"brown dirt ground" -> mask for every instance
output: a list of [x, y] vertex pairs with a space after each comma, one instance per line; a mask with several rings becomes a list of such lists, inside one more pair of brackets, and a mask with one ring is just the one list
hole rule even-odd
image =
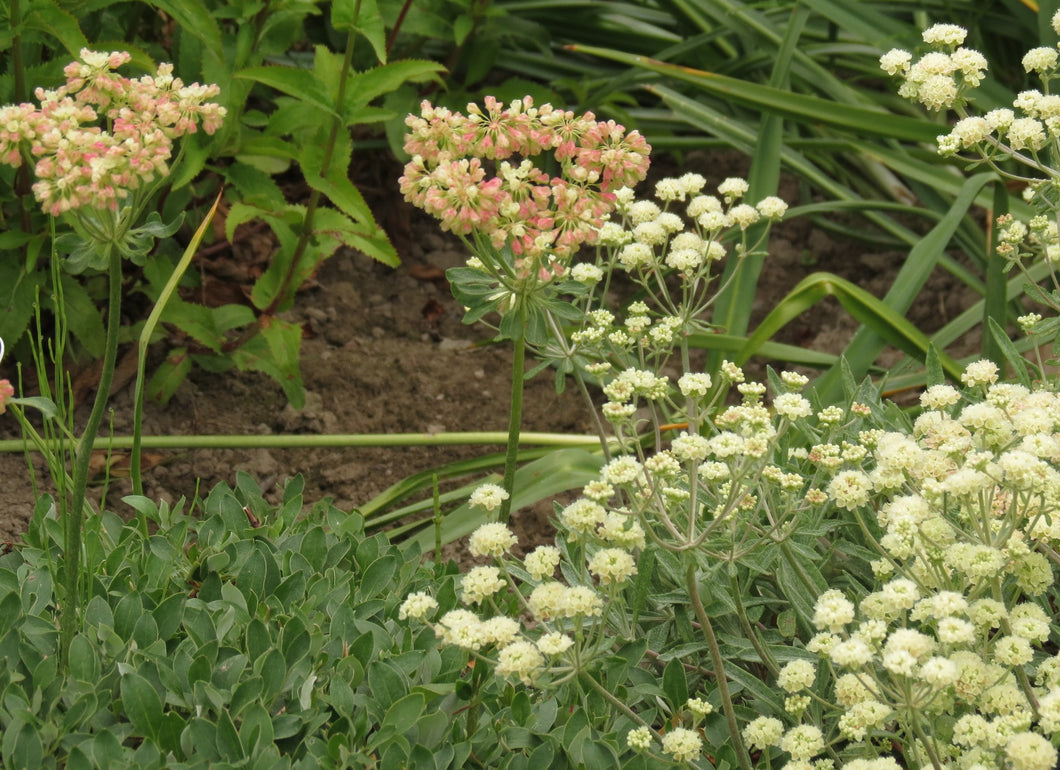
[[[193, 372], [166, 407], [147, 406], [144, 434], [398, 433], [506, 429], [510, 365], [506, 345], [474, 345], [490, 337], [487, 329], [461, 324], [462, 310], [449, 294], [440, 272], [466, 259], [458, 240], [443, 236], [432, 221], [407, 207], [385, 182], [399, 174], [392, 162], [377, 173], [376, 210], [400, 250], [404, 264], [395, 271], [354, 252], [339, 253], [324, 265], [312, 286], [303, 290], [289, 319], [303, 323], [310, 334], [303, 344], [302, 366], [308, 400], [304, 410], [291, 410], [275, 382], [259, 374]], [[338, 508], [349, 509], [364, 503], [403, 477], [450, 461], [491, 451], [481, 447], [258, 450], [240, 449], [152, 452], [148, 458], [156, 463], [145, 474], [145, 494], [160, 499], [192, 498], [222, 481], [233, 483], [236, 470], [248, 471], [275, 498], [288, 477], [301, 473], [306, 479], [306, 502], [332, 496]], [[775, 227], [754, 313], [759, 319], [804, 276], [819, 270], [836, 272], [881, 297], [889, 286], [904, 254], [839, 239], [805, 221], [798, 220]], [[558, 396], [547, 372], [527, 384], [525, 430], [591, 433], [588, 410], [572, 388]], [[29, 520], [35, 495], [25, 456], [0, 453], [0, 541], [17, 540]], [[825, 301], [784, 330], [783, 341], [821, 350], [841, 351], [857, 327], [834, 301]], [[947, 274], [937, 274], [908, 317], [928, 332], [958, 314], [974, 297]], [[681, 169], [702, 172], [712, 187], [728, 176], [746, 173], [745, 160], [730, 153], [689, 154]], [[531, 542], [548, 535], [548, 505], [515, 516], [515, 528]], [[113, 432], [118, 435], [131, 433], [132, 387], [128, 384], [113, 396]], [[120, 496], [130, 491], [128, 479], [112, 478], [107, 496], [112, 508], [121, 509]], [[14, 437], [14, 420], [0, 416], [0, 437]], [[10, 361], [4, 361], [0, 376], [15, 377]], [[793, 201], [797, 190], [789, 184], [780, 194]], [[36, 457], [30, 460], [40, 479], [43, 466]]]

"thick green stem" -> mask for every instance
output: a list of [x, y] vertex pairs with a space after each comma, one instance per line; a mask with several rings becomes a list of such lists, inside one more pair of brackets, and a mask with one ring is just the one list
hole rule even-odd
[[94, 403], [76, 450], [71, 490], [65, 524], [64, 573], [64, 594], [61, 614], [60, 663], [65, 667], [68, 662], [68, 650], [76, 629], [79, 604], [79, 583], [81, 538], [90, 460], [94, 444], [109, 396], [116, 362], [120, 324], [122, 276], [120, 252], [112, 245], [108, 245], [109, 295], [108, 314], [103, 365]]
[[[499, 522], [507, 524], [509, 520], [514, 493], [514, 484], [517, 465], [522, 415], [526, 344], [525, 333], [520, 331], [514, 342], [509, 422], [503, 485], [509, 496], [502, 502], [499, 514]], [[520, 324], [520, 330], [525, 325]]]
[[709, 649], [724, 713], [736, 756], [742, 770], [753, 770], [753, 766], [743, 742], [728, 686], [724, 660], [711, 622], [699, 597], [695, 566], [691, 563], [686, 570], [686, 583], [696, 616], [700, 624]]

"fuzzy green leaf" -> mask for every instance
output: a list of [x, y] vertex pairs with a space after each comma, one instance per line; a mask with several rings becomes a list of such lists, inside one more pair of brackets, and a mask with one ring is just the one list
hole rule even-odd
[[162, 729], [163, 717], [163, 703], [154, 687], [142, 676], [135, 672], [129, 672], [122, 677], [120, 690], [125, 713], [127, 717], [140, 734], [157, 742]]

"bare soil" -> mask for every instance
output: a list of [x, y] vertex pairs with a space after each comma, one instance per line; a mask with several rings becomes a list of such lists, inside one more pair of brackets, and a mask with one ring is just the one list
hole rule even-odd
[[[145, 434], [418, 433], [507, 429], [510, 355], [506, 345], [488, 344], [489, 330], [461, 324], [462, 308], [450, 297], [443, 272], [467, 259], [459, 241], [444, 236], [433, 222], [407, 206], [385, 182], [399, 173], [392, 161], [380, 161], [373, 204], [402, 254], [403, 266], [394, 270], [353, 252], [342, 252], [328, 260], [287, 317], [306, 328], [301, 362], [308, 398], [304, 410], [291, 409], [277, 383], [260, 374], [194, 372], [166, 406], [147, 405]], [[498, 450], [480, 446], [435, 448], [246, 449], [150, 451], [144, 483], [148, 497], [171, 500], [203, 494], [221, 480], [232, 484], [237, 471], [249, 472], [272, 496], [278, 496], [286, 479], [300, 473], [305, 477], [307, 503], [330, 496], [341, 509], [354, 509], [405, 476], [458, 459]], [[838, 238], [803, 219], [774, 228], [767, 267], [761, 279], [753, 315], [760, 319], [805, 276], [816, 271], [836, 272], [881, 297], [889, 287], [905, 253]], [[36, 492], [47, 487], [40, 458], [29, 458], [41, 487], [35, 490], [25, 456], [9, 452], [0, 456], [0, 541], [17, 540], [30, 519]], [[591, 433], [589, 413], [573, 388], [557, 395], [550, 371], [527, 383], [525, 430]], [[858, 327], [834, 301], [824, 301], [784, 330], [783, 342], [838, 353]], [[977, 298], [947, 274], [938, 273], [908, 317], [924, 331], [936, 330]], [[688, 155], [681, 169], [701, 172], [713, 188], [725, 177], [747, 172], [744, 159], [730, 153]], [[112, 396], [114, 434], [129, 435], [132, 425], [132, 385], [126, 385]], [[548, 506], [515, 515], [514, 526], [531, 541], [548, 534]], [[120, 497], [131, 490], [118, 462], [107, 491], [110, 506], [121, 509]], [[0, 437], [15, 437], [14, 420], [0, 416]], [[4, 361], [0, 376], [15, 378], [11, 361]], [[797, 192], [793, 186], [780, 192], [791, 201]], [[971, 352], [978, 340], [964, 343]]]

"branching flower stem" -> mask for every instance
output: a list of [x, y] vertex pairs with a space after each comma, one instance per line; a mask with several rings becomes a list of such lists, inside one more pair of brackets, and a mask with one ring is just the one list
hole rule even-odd
[[750, 758], [743, 743], [725, 673], [725, 662], [710, 619], [706, 612], [699, 595], [697, 582], [695, 565], [690, 563], [686, 571], [686, 583], [692, 604], [709, 649], [724, 713], [736, 756], [742, 770], [753, 770]]

